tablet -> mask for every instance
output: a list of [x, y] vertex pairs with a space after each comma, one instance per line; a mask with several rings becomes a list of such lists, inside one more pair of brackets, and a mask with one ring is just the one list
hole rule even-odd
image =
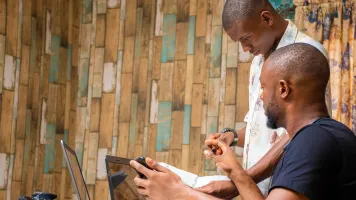
[[134, 178], [139, 174], [128, 163], [133, 159], [121, 158], [123, 157], [118, 157], [107, 155], [105, 161], [107, 171], [110, 194], [112, 200], [133, 200], [137, 199], [138, 200], [145, 199], [145, 197], [137, 192], [137, 187], [134, 182]]

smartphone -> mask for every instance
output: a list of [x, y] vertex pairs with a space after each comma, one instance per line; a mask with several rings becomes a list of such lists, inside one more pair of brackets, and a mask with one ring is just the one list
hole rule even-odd
[[[142, 156], [134, 160], [136, 161], [145, 167], [151, 170], [153, 169], [151, 168], [147, 165], [147, 164], [145, 160], [145, 157]], [[147, 179], [147, 177], [143, 174], [140, 172], [136, 170], [140, 177], [140, 178], [145, 179]]]

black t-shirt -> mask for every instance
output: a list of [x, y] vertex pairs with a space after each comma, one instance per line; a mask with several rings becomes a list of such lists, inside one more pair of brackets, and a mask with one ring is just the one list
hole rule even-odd
[[296, 192], [302, 194], [312, 200], [323, 200], [328, 199], [337, 200], [356, 200], [356, 137], [350, 129], [341, 123], [329, 118], [322, 118], [311, 124], [306, 126], [300, 130], [286, 147], [281, 159], [275, 168], [269, 193], [276, 188], [285, 188]]

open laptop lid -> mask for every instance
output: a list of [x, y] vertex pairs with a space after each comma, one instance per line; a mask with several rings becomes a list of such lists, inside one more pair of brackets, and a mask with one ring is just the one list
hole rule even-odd
[[63, 154], [65, 158], [66, 162], [72, 178], [72, 181], [75, 186], [76, 191], [78, 199], [81, 200], [90, 200], [89, 194], [82, 173], [75, 151], [74, 151], [66, 144], [61, 139], [61, 145], [63, 150]]

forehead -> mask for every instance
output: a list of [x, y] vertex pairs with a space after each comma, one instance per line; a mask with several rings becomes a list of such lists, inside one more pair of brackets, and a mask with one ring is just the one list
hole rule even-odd
[[273, 70], [273, 62], [269, 62], [271, 61], [267, 59], [264, 63], [261, 70], [260, 81], [263, 82], [269, 80], [271, 80], [272, 77], [275, 77], [275, 70]]
[[229, 36], [235, 41], [238, 41], [247, 34], [251, 33], [256, 31], [257, 24], [256, 20], [250, 19], [244, 19], [246, 20], [241, 20], [233, 22], [232, 26], [226, 31]]

